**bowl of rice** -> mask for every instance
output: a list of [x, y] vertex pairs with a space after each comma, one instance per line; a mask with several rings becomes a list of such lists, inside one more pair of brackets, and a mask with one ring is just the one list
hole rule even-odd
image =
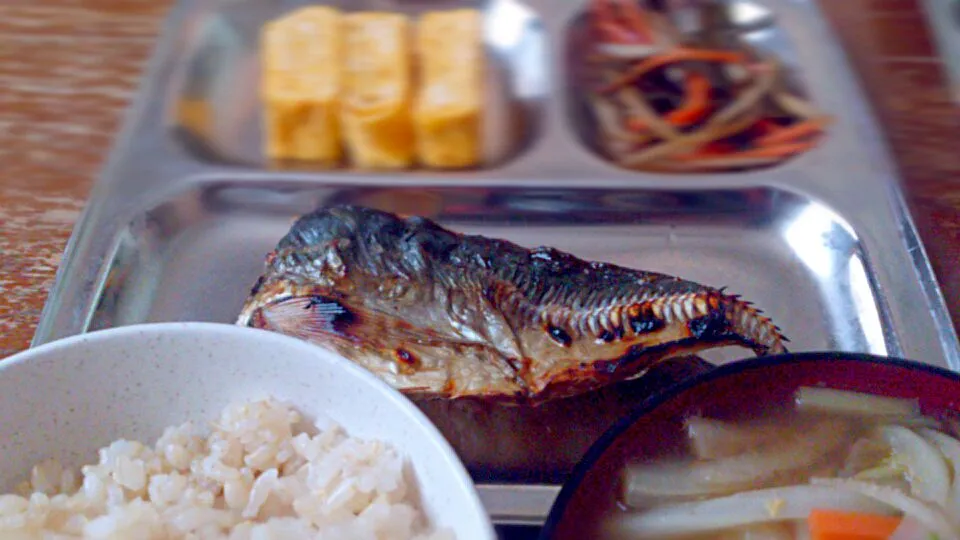
[[126, 539], [267, 539], [332, 538], [382, 540], [459, 540], [496, 538], [493, 526], [461, 461], [441, 434], [409, 400], [367, 371], [326, 349], [268, 331], [205, 323], [165, 323], [121, 327], [62, 339], [0, 361], [0, 539], [69, 538]]

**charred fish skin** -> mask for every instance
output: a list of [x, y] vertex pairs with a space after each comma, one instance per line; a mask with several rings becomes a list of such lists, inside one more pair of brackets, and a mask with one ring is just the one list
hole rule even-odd
[[356, 205], [321, 208], [298, 219], [267, 259], [265, 271], [252, 290], [236, 323], [289, 334], [331, 348], [368, 369], [402, 391], [424, 397], [452, 398], [472, 396], [520, 402], [536, 402], [578, 394], [637, 375], [661, 360], [727, 345], [744, 346], [758, 355], [784, 353], [786, 339], [778, 327], [750, 303], [717, 289], [668, 275], [584, 260], [550, 247], [527, 249], [505, 240], [459, 234], [423, 217], [404, 217]]

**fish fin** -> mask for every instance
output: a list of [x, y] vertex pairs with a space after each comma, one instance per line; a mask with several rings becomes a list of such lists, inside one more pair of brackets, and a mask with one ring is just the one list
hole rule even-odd
[[261, 322], [258, 326], [314, 342], [326, 342], [333, 338], [349, 338], [353, 333], [351, 328], [361, 322], [354, 311], [336, 298], [320, 296], [311, 296], [307, 297], [294, 297], [270, 304], [260, 309]]

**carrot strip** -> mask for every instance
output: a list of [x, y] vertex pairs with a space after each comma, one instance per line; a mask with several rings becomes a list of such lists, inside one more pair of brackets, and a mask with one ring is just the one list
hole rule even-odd
[[898, 517], [851, 512], [845, 512], [822, 509], [814, 509], [808, 517], [808, 526], [813, 540], [887, 540], [901, 523], [902, 518]]
[[[779, 158], [802, 152], [813, 148], [817, 143], [808, 141], [806, 142], [796, 142], [749, 149], [727, 155], [745, 158], [759, 158], [774, 157]], [[680, 161], [696, 161], [705, 157], [703, 153], [699, 152], [693, 152], [691, 153], [675, 155], [671, 158]], [[708, 156], [712, 158], [715, 156]]]
[[[708, 113], [710, 90], [710, 82], [707, 77], [699, 73], [690, 73], [685, 79], [685, 98], [679, 107], [671, 111], [664, 116], [665, 120], [675, 126], [682, 127], [693, 123], [703, 118]], [[639, 131], [647, 129], [647, 125], [641, 119], [633, 118], [628, 121], [628, 127], [632, 130]]]
[[816, 118], [812, 118], [788, 127], [777, 127], [755, 141], [758, 146], [767, 146], [796, 140], [803, 137], [817, 133], [830, 122], [830, 117], [820, 117]]
[[638, 78], [660, 67], [673, 63], [690, 60], [734, 63], [744, 61], [744, 55], [738, 52], [717, 50], [678, 48], [665, 54], [647, 59], [637, 64], [624, 74], [599, 91], [603, 93], [613, 92], [629, 84]]
[[699, 73], [692, 73], [685, 79], [686, 93], [686, 97], [681, 106], [667, 114], [667, 120], [676, 125], [688, 125], [701, 119], [706, 113], [708, 109], [711, 85], [709, 79], [705, 76]]

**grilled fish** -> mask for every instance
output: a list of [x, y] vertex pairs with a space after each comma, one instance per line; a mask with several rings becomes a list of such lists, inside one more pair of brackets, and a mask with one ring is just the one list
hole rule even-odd
[[290, 335], [333, 349], [414, 398], [480, 397], [527, 404], [575, 395], [636, 376], [662, 359], [735, 344], [752, 349], [757, 356], [785, 352], [785, 337], [769, 318], [738, 296], [672, 276], [582, 260], [547, 246], [530, 250], [504, 240], [458, 234], [422, 217], [405, 217], [360, 206], [324, 207], [300, 218], [267, 258], [265, 271], [253, 287], [236, 323]]

